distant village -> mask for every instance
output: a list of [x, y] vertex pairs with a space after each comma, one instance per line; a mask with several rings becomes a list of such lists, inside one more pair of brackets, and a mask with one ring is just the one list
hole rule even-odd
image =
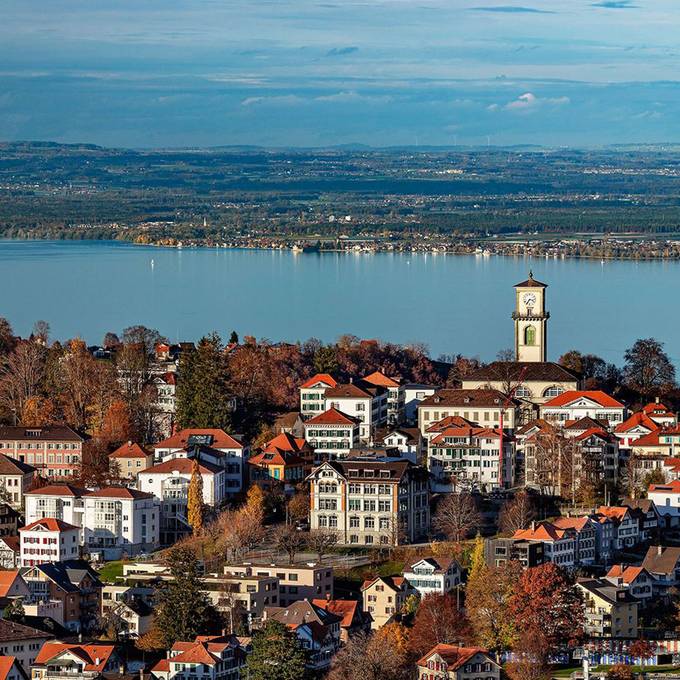
[[[437, 365], [412, 348], [381, 347], [353, 338], [342, 339], [336, 347], [275, 348], [276, 369], [265, 365], [273, 350], [233, 335], [225, 346], [215, 335], [195, 343], [171, 344], [141, 326], [92, 348], [79, 341], [56, 347], [44, 322], [25, 340], [0, 332], [0, 588], [0, 680], [94, 680], [118, 678], [168, 680], [351, 678], [442, 680], [680, 677], [680, 449], [675, 372], [658, 342], [643, 339], [627, 352], [625, 377], [593, 356], [572, 352], [557, 362], [549, 361], [547, 286], [530, 275], [515, 288], [514, 348], [489, 364], [458, 357]], [[308, 368], [292, 368], [304, 352], [312, 358]], [[381, 366], [367, 360], [381, 350]]]

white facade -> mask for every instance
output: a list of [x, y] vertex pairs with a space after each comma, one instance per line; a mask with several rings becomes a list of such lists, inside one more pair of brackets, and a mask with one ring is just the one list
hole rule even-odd
[[667, 484], [655, 484], [650, 486], [648, 491], [647, 498], [654, 502], [659, 514], [665, 521], [666, 527], [672, 527], [677, 526], [680, 522], [680, 481], [675, 480]]
[[434, 386], [419, 384], [406, 384], [404, 387], [404, 414], [405, 420], [409, 423], [415, 423], [417, 420], [417, 408], [421, 401], [428, 397], [433, 395], [438, 389]]
[[350, 383], [349, 385], [339, 385], [335, 388], [327, 390], [325, 404], [326, 409], [334, 408], [360, 421], [359, 430], [359, 437], [362, 442], [372, 445], [376, 428], [387, 424], [387, 390], [383, 388], [368, 388], [369, 392]]
[[83, 526], [84, 503], [82, 498], [88, 491], [67, 485], [53, 485], [25, 493], [25, 515], [26, 523], [29, 524], [46, 517], [54, 518], [79, 527]]
[[624, 421], [626, 412], [625, 406], [602, 392], [596, 391], [583, 392], [578, 391], [564, 393], [542, 405], [540, 411], [541, 417], [551, 422], [563, 423], [567, 421], [576, 421], [586, 417], [601, 421], [607, 421], [610, 425], [614, 426]]
[[318, 415], [327, 410], [325, 403], [325, 395], [326, 389], [337, 386], [337, 382], [328, 374], [317, 374], [301, 385], [300, 390], [300, 410], [301, 414], [304, 419], [310, 418]]
[[346, 458], [349, 454], [351, 449], [359, 447], [359, 432], [360, 428], [359, 421], [334, 409], [330, 410], [312, 418], [304, 423], [304, 438], [315, 451], [315, 460], [320, 461], [326, 459], [332, 460]]
[[80, 550], [80, 528], [47, 517], [19, 530], [20, 542], [20, 563], [22, 567], [27, 567], [48, 562], [58, 562], [69, 560], [78, 559]]
[[434, 593], [443, 595], [452, 591], [462, 583], [462, 571], [458, 563], [454, 559], [424, 558], [405, 568], [403, 574], [412, 587], [416, 589], [421, 597]]

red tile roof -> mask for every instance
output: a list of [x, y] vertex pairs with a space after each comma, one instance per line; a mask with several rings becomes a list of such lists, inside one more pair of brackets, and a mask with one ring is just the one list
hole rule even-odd
[[557, 527], [551, 523], [547, 522], [542, 522], [535, 527], [516, 531], [512, 538], [524, 540], [541, 540], [539, 541], [558, 540], [564, 538], [566, 534], [566, 530]]
[[680, 494], [680, 480], [674, 480], [669, 483], [665, 484], [650, 484], [648, 491], [651, 492], [659, 492], [664, 493]]
[[621, 423], [617, 425], [614, 431], [616, 433], [625, 433], [638, 427], [642, 427], [645, 428], [651, 432], [658, 429], [659, 425], [652, 420], [645, 412], [635, 412], [631, 416]]
[[12, 570], [0, 570], [0, 597], [7, 597], [12, 586], [19, 575], [19, 569], [14, 569]]
[[46, 495], [62, 497], [81, 497], [88, 493], [87, 489], [82, 488], [67, 484], [57, 484], [55, 485], [50, 485], [26, 492], [24, 495]]
[[635, 447], [641, 447], [647, 446], [656, 447], [661, 445], [659, 438], [661, 432], [660, 428], [640, 437], [631, 444]]
[[573, 529], [577, 531], [583, 530], [588, 524], [590, 520], [586, 517], [559, 517], [552, 521], [553, 525], [561, 529]]
[[80, 528], [58, 519], [46, 517], [35, 521], [28, 525], [19, 529], [19, 532], [23, 532], [30, 531], [38, 527], [42, 527], [50, 531], [60, 531], [77, 530]]
[[[0, 680], [5, 680], [11, 671], [17, 658], [13, 656], [0, 656]], [[18, 672], [17, 677], [21, 678], [21, 674]]]
[[358, 601], [354, 600], [344, 600], [334, 599], [330, 600], [320, 599], [313, 599], [312, 604], [329, 612], [341, 618], [340, 626], [344, 628], [349, 628], [352, 624], [358, 608]]
[[426, 432], [441, 432], [450, 427], [463, 427], [474, 426], [477, 424], [472, 421], [467, 420], [460, 416], [448, 416], [431, 424], [426, 430]]
[[281, 433], [265, 444], [265, 445], [262, 449], [263, 452], [290, 452], [297, 453], [310, 448], [305, 439], [303, 438], [296, 438], [289, 433]]
[[260, 467], [277, 466], [287, 466], [292, 467], [304, 465], [306, 461], [295, 453], [287, 451], [266, 452], [262, 451], [249, 459], [247, 464]]
[[567, 406], [575, 401], [583, 398], [594, 402], [603, 407], [618, 408], [623, 408], [623, 404], [604, 392], [599, 390], [584, 391], [572, 390], [561, 394], [544, 403], [542, 408], [549, 407], [556, 407]]
[[[70, 652], [85, 662], [83, 670], [88, 671], [102, 672], [106, 666], [112, 653], [114, 652], [114, 646], [102, 644], [87, 644], [83, 645], [75, 644], [69, 644], [58, 642], [46, 642], [41, 649], [35, 660], [35, 664], [40, 665], [46, 664], [50, 661], [64, 652]], [[98, 659], [99, 663], [95, 663]]]
[[395, 388], [400, 385], [400, 381], [397, 380], [386, 375], [380, 371], [376, 371], [363, 378], [363, 381], [376, 386], [389, 387]]
[[154, 445], [154, 449], [182, 449], [188, 447], [188, 441], [191, 436], [203, 436], [208, 435], [214, 437], [210, 446], [215, 449], [243, 449], [243, 444], [227, 433], [223, 429], [211, 428], [202, 429], [196, 428], [188, 428], [176, 433], [170, 437]]
[[151, 454], [143, 450], [139, 444], [132, 442], [128, 442], [123, 444], [110, 454], [109, 453], [109, 458], [134, 459], [144, 458], [145, 459]]
[[426, 666], [431, 656], [438, 654], [447, 664], [449, 671], [458, 670], [478, 654], [488, 654], [487, 650], [475, 647], [462, 647], [454, 645], [439, 643], [420, 659], [417, 661], [417, 665], [421, 667]]
[[[177, 458], [163, 462], [141, 471], [139, 474], [162, 474], [175, 472], [191, 474], [193, 467], [193, 459], [183, 458]], [[214, 474], [223, 469], [206, 461], [199, 462], [199, 471], [203, 474]]]
[[336, 380], [330, 375], [325, 373], [319, 373], [321, 374], [316, 374], [309, 379], [302, 383], [301, 388], [310, 388], [319, 383], [324, 383], [330, 387], [334, 387], [338, 384]]
[[89, 497], [109, 498], [132, 499], [149, 499], [154, 497], [153, 494], [126, 487], [106, 487], [98, 490], [90, 492], [86, 494]]
[[608, 518], [616, 520], [620, 522], [625, 517], [626, 513], [629, 513], [629, 508], [625, 507], [615, 506], [600, 506], [596, 512]]
[[330, 409], [308, 420], [305, 424], [323, 425], [334, 424], [343, 425], [352, 424], [356, 424], [359, 422], [357, 418], [352, 417], [333, 407], [330, 408]]
[[622, 578], [624, 583], [628, 584], [635, 580], [645, 570], [644, 567], [636, 566], [614, 565], [606, 575], [609, 578]]

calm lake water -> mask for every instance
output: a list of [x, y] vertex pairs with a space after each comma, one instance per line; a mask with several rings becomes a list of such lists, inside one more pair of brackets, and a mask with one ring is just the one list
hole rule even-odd
[[550, 312], [548, 353], [551, 360], [572, 347], [597, 354], [620, 364], [624, 350], [638, 337], [657, 337], [680, 366], [680, 315], [676, 309], [680, 287], [680, 262], [611, 262], [517, 258], [387, 254], [294, 254], [290, 252], [211, 249], [165, 249], [112, 242], [42, 242], [0, 241], [0, 316], [8, 317], [17, 333], [27, 335], [38, 318], [49, 321], [54, 338], [82, 337], [90, 343], [100, 343], [106, 331], [120, 332], [125, 326], [140, 323], [157, 328], [172, 341], [195, 339], [215, 329], [225, 338], [233, 328], [240, 334], [289, 341], [316, 337], [329, 342], [344, 333], [399, 342], [425, 342], [435, 357], [442, 353], [462, 353], [492, 360], [497, 351], [513, 345], [513, 285], [525, 279], [531, 267], [536, 278], [549, 284], [546, 306]]

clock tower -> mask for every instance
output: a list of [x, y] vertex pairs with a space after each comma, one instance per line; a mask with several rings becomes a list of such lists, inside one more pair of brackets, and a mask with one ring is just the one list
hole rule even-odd
[[512, 315], [515, 325], [515, 348], [516, 360], [522, 362], [547, 362], [547, 322], [550, 314], [545, 309], [545, 292], [547, 285], [534, 279], [530, 270], [529, 278], [525, 281], [514, 286], [516, 294], [515, 310]]

